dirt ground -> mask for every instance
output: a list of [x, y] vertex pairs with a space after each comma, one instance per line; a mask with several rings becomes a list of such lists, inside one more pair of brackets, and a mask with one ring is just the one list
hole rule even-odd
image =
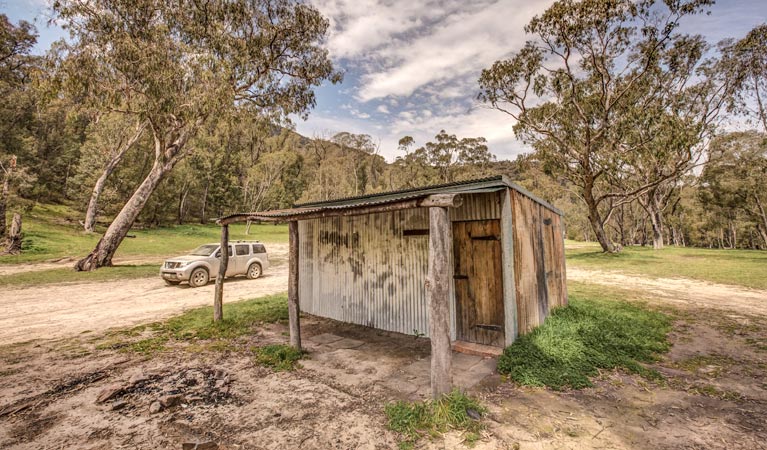
[[[129, 326], [164, 319], [190, 308], [212, 304], [214, 287], [213, 281], [203, 288], [191, 288], [187, 285], [168, 286], [158, 277], [115, 281], [58, 285], [53, 284], [4, 290], [0, 296], [0, 345], [20, 342], [43, 338], [50, 339], [104, 331], [109, 328]], [[270, 249], [270, 258], [275, 264], [256, 281], [241, 277], [228, 279], [225, 284], [225, 301], [237, 301], [286, 291], [287, 287], [287, 244], [271, 244]], [[30, 265], [32, 270], [38, 270], [36, 265]]]
[[[67, 338], [1, 346], [0, 357], [0, 448], [26, 449], [67, 448], [90, 449], [179, 449], [184, 444], [212, 442], [220, 449], [266, 449], [289, 448], [314, 449], [395, 449], [400, 437], [386, 428], [384, 406], [393, 399], [406, 398], [395, 381], [399, 373], [428, 357], [429, 341], [306, 316], [301, 324], [308, 357], [295, 372], [275, 372], [254, 363], [252, 347], [288, 341], [284, 324], [260, 325], [257, 332], [230, 344], [225, 351], [201, 350], [199, 345], [178, 342], [170, 351], [151, 356], [96, 348], [103, 335], [96, 332]], [[653, 365], [665, 378], [655, 382], [617, 371], [603, 372], [589, 389], [562, 392], [520, 387], [492, 375], [470, 389], [489, 409], [484, 434], [474, 449], [712, 449], [767, 449], [767, 315], [757, 307], [743, 310], [743, 304], [763, 301], [763, 296], [744, 301], [735, 292], [721, 298], [721, 304], [711, 305], [710, 298], [693, 303], [695, 292], [708, 292], [708, 284], [691, 282], [671, 291], [649, 293], [674, 316], [671, 351]], [[419, 448], [463, 448], [464, 435], [453, 431], [442, 438], [421, 441]], [[328, 346], [322, 337], [330, 334], [343, 338]], [[610, 276], [605, 274], [585, 274], [590, 282]]]
[[736, 286], [719, 284], [683, 278], [651, 278], [636, 276], [614, 271], [603, 271], [567, 267], [567, 274], [568, 280], [592, 283], [640, 291], [649, 297], [655, 298], [660, 302], [683, 308], [695, 307], [710, 308], [726, 311], [733, 310], [748, 314], [767, 315], [767, 291], [763, 291]]

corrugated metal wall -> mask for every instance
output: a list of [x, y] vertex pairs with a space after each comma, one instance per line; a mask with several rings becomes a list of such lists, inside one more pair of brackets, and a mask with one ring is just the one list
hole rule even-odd
[[561, 217], [555, 213], [516, 191], [511, 190], [512, 200], [511, 204], [513, 219], [515, 281], [517, 310], [518, 332], [523, 334], [542, 324], [552, 308], [566, 305], [567, 301], [564, 248]]
[[[302, 310], [308, 313], [337, 320], [408, 334], [419, 333], [428, 334], [428, 313], [424, 285], [427, 273], [428, 235], [405, 235], [405, 230], [427, 230], [429, 226], [428, 210], [424, 208], [357, 216], [317, 219], [299, 222], [300, 260], [299, 294]], [[463, 205], [451, 212], [451, 221], [468, 220], [499, 219], [501, 215], [501, 197], [499, 192], [465, 195]]]

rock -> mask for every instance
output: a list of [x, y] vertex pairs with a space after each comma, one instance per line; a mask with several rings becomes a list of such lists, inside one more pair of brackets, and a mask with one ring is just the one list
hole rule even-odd
[[182, 450], [215, 450], [219, 447], [217, 443], [210, 441], [206, 442], [196, 443], [182, 443]]
[[226, 383], [226, 380], [222, 379], [218, 379], [215, 383], [215, 388], [220, 389], [224, 387]]
[[476, 420], [480, 420], [481, 418], [481, 414], [477, 411], [476, 410], [471, 408], [466, 408], [466, 413], [471, 419]]
[[148, 380], [148, 378], [145, 374], [141, 373], [137, 373], [132, 376], [131, 377], [128, 382], [131, 386], [135, 386], [137, 384]]
[[184, 396], [180, 394], [175, 394], [171, 395], [164, 395], [159, 398], [159, 403], [165, 408], [169, 408], [181, 404], [184, 400]]
[[113, 398], [118, 395], [124, 391], [124, 387], [118, 384], [114, 384], [104, 388], [97, 396], [96, 403], [102, 403]]
[[112, 411], [116, 411], [121, 409], [127, 406], [127, 402], [126, 402], [122, 400], [117, 400], [112, 404], [111, 409]]
[[155, 414], [161, 411], [162, 410], [162, 406], [160, 402], [159, 401], [155, 401], [150, 405], [149, 410], [150, 414]]

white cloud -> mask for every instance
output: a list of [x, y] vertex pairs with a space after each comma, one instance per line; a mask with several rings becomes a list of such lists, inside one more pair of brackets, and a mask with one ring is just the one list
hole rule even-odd
[[[521, 0], [430, 0], [426, 1], [400, 0], [310, 0], [331, 21], [331, 32], [328, 41], [329, 50], [337, 65], [350, 72], [337, 103], [343, 105], [337, 114], [313, 115], [309, 122], [297, 124], [299, 131], [327, 130], [369, 134], [381, 139], [382, 154], [390, 159], [396, 156], [397, 141], [404, 135], [412, 135], [420, 145], [432, 139], [442, 128], [461, 137], [486, 137], [492, 150], [501, 158], [512, 157], [526, 149], [514, 139], [511, 119], [503, 113], [483, 108], [472, 108], [478, 88], [477, 79], [481, 70], [521, 47], [526, 39], [523, 28], [533, 15], [543, 11], [552, 0], [532, 2]], [[375, 112], [382, 114], [377, 121], [370, 116]]]
[[362, 56], [369, 51], [389, 44], [393, 38], [409, 32], [413, 32], [425, 25], [453, 11], [463, 3], [458, 0], [450, 0], [446, 1], [432, 0], [427, 1], [397, 0], [380, 1], [376, 0], [312, 0], [313, 5], [331, 20], [331, 32], [327, 44], [334, 58], [351, 58]]
[[[412, 38], [406, 37], [391, 45], [381, 48], [376, 55], [384, 62], [375, 70], [369, 70], [363, 77], [357, 96], [363, 102], [389, 96], [410, 96], [418, 89], [435, 82], [448, 80], [472, 74], [475, 82], [480, 70], [522, 46], [526, 38], [522, 30], [524, 26], [534, 14], [542, 11], [549, 2], [525, 3], [521, 1], [499, 1], [491, 5], [476, 7], [452, 14], [429, 28], [428, 32]], [[457, 96], [461, 92], [452, 92]]]

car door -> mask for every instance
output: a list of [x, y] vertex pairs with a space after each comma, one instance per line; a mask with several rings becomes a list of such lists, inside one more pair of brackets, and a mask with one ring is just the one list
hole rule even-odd
[[250, 244], [235, 244], [235, 254], [234, 258], [236, 261], [236, 274], [244, 274], [247, 270], [247, 264], [250, 258]]
[[[232, 276], [236, 274], [236, 261], [233, 252], [233, 246], [229, 244], [228, 249], [228, 253], [229, 255], [227, 265], [226, 276], [228, 277]], [[212, 273], [211, 274], [211, 278], [218, 276], [221, 254], [219, 249], [215, 254], [215, 262], [211, 264]]]

